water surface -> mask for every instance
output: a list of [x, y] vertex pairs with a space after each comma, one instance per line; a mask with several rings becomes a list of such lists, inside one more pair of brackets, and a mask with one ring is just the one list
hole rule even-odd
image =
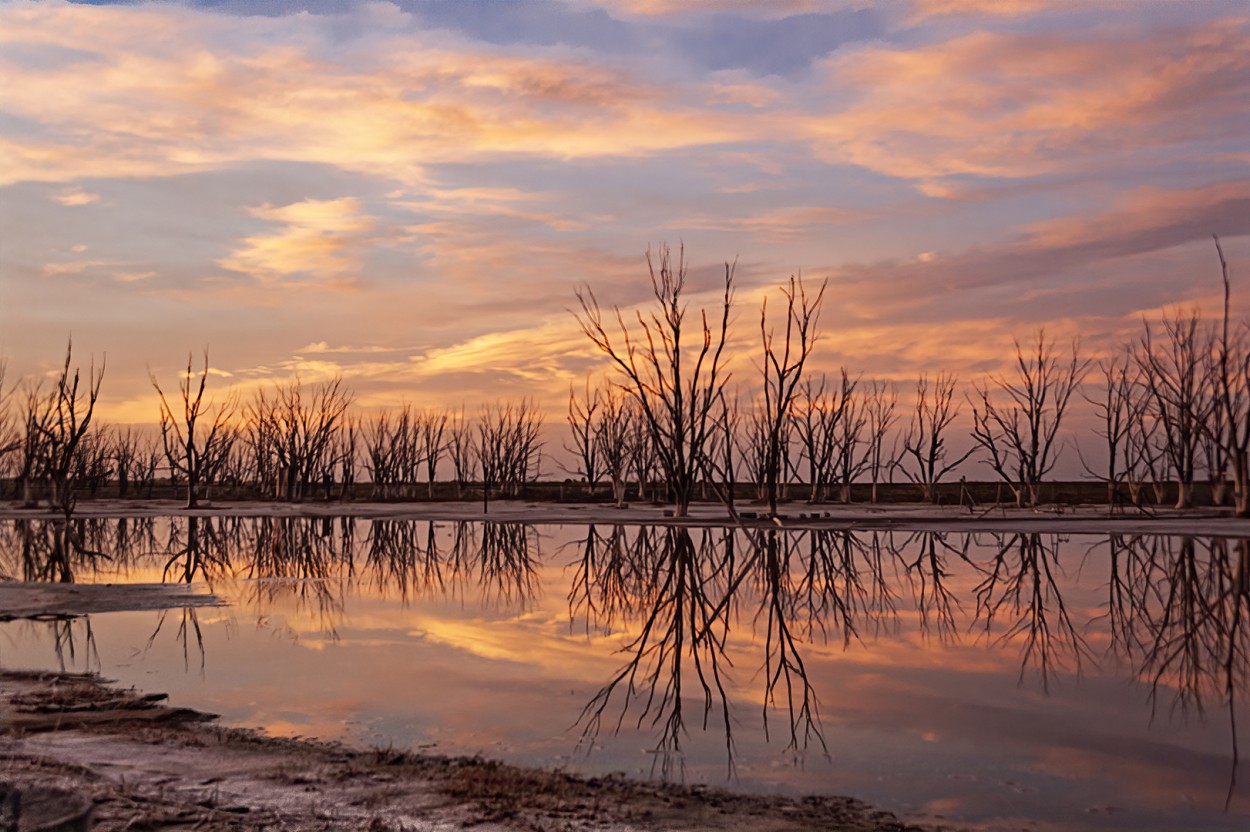
[[0, 661], [7, 666], [88, 669], [267, 732], [474, 754], [589, 773], [621, 771], [762, 792], [851, 794], [912, 817], [1041, 829], [1244, 829], [1250, 818], [1250, 781], [1233, 759], [1248, 737], [1236, 720], [1245, 704], [1250, 650], [1246, 544], [1226, 539], [1141, 536], [747, 530], [294, 518], [132, 519], [0, 523], [0, 573], [9, 579], [99, 582], [187, 581], [228, 601], [228, 608], [101, 614], [69, 621], [0, 624]]

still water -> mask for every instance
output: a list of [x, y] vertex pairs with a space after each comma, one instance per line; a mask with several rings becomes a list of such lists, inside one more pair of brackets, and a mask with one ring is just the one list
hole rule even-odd
[[919, 820], [945, 819], [975, 827], [1045, 829], [1245, 829], [1250, 821], [1250, 765], [1234, 763], [1250, 746], [1243, 716], [1250, 665], [1250, 547], [1242, 541], [1198, 537], [753, 530], [292, 518], [166, 519], [0, 522], [0, 578], [87, 582], [186, 582], [220, 596], [229, 606], [0, 624], [0, 665], [91, 671], [267, 732], [489, 757], [587, 773], [623, 772], [758, 792], [850, 794]]

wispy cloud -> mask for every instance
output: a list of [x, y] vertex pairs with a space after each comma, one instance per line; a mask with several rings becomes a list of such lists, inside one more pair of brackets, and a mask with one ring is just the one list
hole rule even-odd
[[1102, 167], [1157, 163], [1160, 154], [1178, 150], [1187, 156], [1226, 150], [1232, 138], [1250, 132], [1250, 112], [1243, 103], [1250, 98], [1250, 22], [1235, 19], [1149, 33], [1111, 29], [1075, 35], [1068, 33], [977, 32], [917, 49], [873, 47], [836, 60], [829, 65], [829, 84], [866, 92], [843, 111], [804, 122], [822, 156], [914, 181], [942, 196], [947, 178], [964, 175], [1010, 179]]
[[361, 213], [358, 200], [349, 197], [332, 200], [309, 200], [278, 207], [266, 205], [249, 209], [251, 216], [271, 222], [282, 223], [285, 227], [276, 233], [255, 235], [245, 238], [232, 255], [217, 262], [222, 268], [247, 274], [262, 282], [274, 282], [294, 276], [309, 278], [342, 278], [359, 272], [362, 252], [375, 225], [374, 218]]

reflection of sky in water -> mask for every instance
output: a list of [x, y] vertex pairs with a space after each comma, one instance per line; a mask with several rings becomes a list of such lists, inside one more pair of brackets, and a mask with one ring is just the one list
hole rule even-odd
[[[843, 610], [823, 609], [824, 632], [809, 640], [805, 613], [790, 619], [819, 706], [828, 758], [813, 740], [799, 767], [785, 750], [789, 724], [783, 708], [768, 711], [771, 741], [765, 741], [761, 718], [770, 630], [763, 579], [746, 568], [748, 544], [739, 538], [736, 562], [708, 583], [723, 588], [738, 573], [723, 672], [734, 728], [736, 787], [763, 792], [823, 791], [852, 794], [903, 813], [997, 825], [1030, 818], [1033, 828], [1146, 829], [1243, 829], [1250, 812], [1250, 783], [1241, 772], [1229, 814], [1222, 813], [1231, 771], [1230, 732], [1218, 675], [1195, 686], [1206, 712], [1173, 713], [1179, 676], [1166, 673], [1151, 714], [1151, 687], [1133, 678], [1132, 663], [1109, 654], [1112, 640], [1148, 635], [1149, 623], [1107, 615], [1114, 586], [1108, 541], [1102, 537], [1034, 538], [1035, 548], [1009, 547], [993, 588], [987, 589], [1002, 538], [950, 534], [935, 547], [949, 611], [944, 620], [924, 547], [938, 541], [898, 535], [861, 538], [850, 558], [859, 565], [858, 583], [832, 571]], [[641, 619], [625, 605], [607, 623], [579, 595], [570, 618], [570, 587], [582, 586], [585, 527], [508, 528], [486, 541], [481, 528], [435, 524], [432, 558], [428, 523], [341, 526], [310, 522], [260, 528], [248, 522], [198, 529], [202, 565], [194, 576], [231, 602], [229, 608], [97, 615], [75, 624], [15, 623], [0, 625], [0, 659], [6, 666], [56, 667], [58, 634], [67, 667], [99, 669], [108, 678], [173, 695], [175, 702], [220, 713], [231, 724], [263, 727], [270, 732], [469, 753], [587, 772], [620, 771], [646, 777], [657, 762], [655, 731], [633, 706], [613, 736], [621, 699], [612, 698], [590, 753], [578, 747], [580, 710], [626, 660], [618, 650], [641, 630]], [[687, 780], [725, 785], [728, 764], [717, 699], [704, 730], [698, 681], [688, 671], [683, 688], [688, 736], [682, 739]], [[1118, 550], [1116, 576], [1156, 594], [1154, 614], [1179, 593], [1158, 581], [1183, 552], [1178, 541], [1146, 540]], [[169, 554], [125, 554], [102, 525], [85, 533], [116, 559], [72, 568], [77, 581], [160, 581]], [[126, 545], [133, 553], [185, 548], [187, 529], [161, 520]], [[2, 526], [0, 572], [17, 577], [27, 573], [15, 525]], [[1029, 630], [1008, 635], [1014, 624], [1031, 621], [1048, 628], [1022, 670]], [[588, 586], [596, 611], [622, 600], [597, 593], [607, 573], [597, 568]], [[793, 578], [811, 553], [810, 540], [797, 539], [790, 563]], [[663, 574], [643, 571], [633, 591], [656, 591]], [[1198, 540], [1189, 563], [1210, 563], [1210, 541]], [[1002, 600], [987, 635], [983, 600]], [[1193, 597], [1210, 599], [1221, 588], [1199, 580]], [[1233, 678], [1244, 684], [1244, 652]], [[792, 612], [810, 603], [791, 593]], [[1061, 601], [1072, 630], [1062, 627]]]

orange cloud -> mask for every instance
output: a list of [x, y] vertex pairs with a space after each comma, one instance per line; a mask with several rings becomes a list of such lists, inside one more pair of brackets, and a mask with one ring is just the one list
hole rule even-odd
[[1084, 170], [1091, 164], [1117, 164], [1122, 156], [1226, 139], [1245, 132], [1245, 101], [1250, 94], [1250, 33], [1245, 20], [1232, 19], [1181, 30], [1160, 31], [1149, 37], [1117, 31], [1076, 38], [1066, 35], [977, 32], [920, 49], [867, 48], [830, 62], [830, 83], [841, 89], [863, 89], [869, 92], [842, 112], [801, 122], [825, 159], [848, 163], [941, 189], [943, 177], [966, 175], [1013, 178]]
[[373, 218], [359, 213], [359, 202], [352, 197], [333, 200], [307, 200], [282, 207], [262, 206], [248, 210], [250, 214], [261, 219], [286, 224], [285, 228], [277, 233], [256, 235], [243, 239], [241, 247], [217, 263], [223, 268], [248, 274], [261, 281], [272, 281], [293, 275], [338, 276], [359, 271], [361, 250], [374, 226]]
[[393, 8], [364, 7], [371, 30], [367, 51], [320, 58], [334, 48], [333, 36], [316, 16], [283, 17], [279, 22], [256, 16], [236, 17], [171, 6], [110, 7], [17, 3], [0, 8], [0, 45], [86, 55], [81, 61], [35, 66], [25, 62], [6, 64], [0, 110], [39, 126], [40, 135], [9, 135], [0, 141], [0, 182], [73, 180], [87, 177], [154, 176], [209, 170], [252, 158], [322, 163], [414, 184], [424, 182], [424, 165], [503, 153], [560, 158], [633, 155], [742, 139], [754, 127], [727, 113], [712, 119], [676, 101], [670, 91], [582, 59], [514, 56], [454, 41], [449, 34], [414, 31], [409, 18]]

